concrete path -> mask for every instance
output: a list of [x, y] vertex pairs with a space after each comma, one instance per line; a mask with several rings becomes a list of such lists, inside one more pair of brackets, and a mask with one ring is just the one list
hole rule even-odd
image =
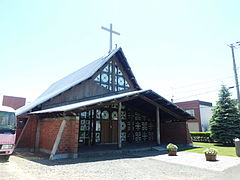
[[215, 171], [223, 171], [229, 168], [236, 167], [234, 166], [240, 165], [240, 158], [236, 157], [221, 156], [217, 156], [217, 161], [206, 161], [205, 159], [205, 155], [203, 154], [187, 152], [179, 152], [178, 151], [177, 156], [169, 156], [166, 154], [164, 154], [156, 156], [152, 156], [151, 158], [169, 163], [177, 164], [194, 167], [204, 169]]
[[219, 156], [217, 162], [206, 162], [204, 158], [203, 154], [192, 153], [188, 152], [179, 152], [177, 157], [169, 156], [165, 152], [167, 151], [150, 151], [133, 152], [124, 154], [115, 154], [111, 156], [108, 155], [104, 156], [97, 156], [85, 158], [59, 160], [53, 161], [49, 161], [48, 158], [40, 154], [26, 153], [15, 153], [15, 155], [11, 156], [9, 162], [0, 162], [0, 180], [30, 180], [34, 179], [43, 180], [50, 179], [55, 180], [78, 180], [80, 179], [89, 180], [156, 180], [224, 180], [228, 179], [235, 180], [239, 180], [240, 174], [240, 158], [223, 157]]

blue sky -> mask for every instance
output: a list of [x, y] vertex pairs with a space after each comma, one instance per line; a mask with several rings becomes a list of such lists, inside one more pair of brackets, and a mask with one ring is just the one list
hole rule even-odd
[[[101, 26], [109, 27], [109, 23], [113, 23], [113, 29], [121, 33], [121, 36], [113, 36], [113, 43], [121, 46], [136, 77], [138, 82], [143, 89], [152, 89], [169, 100], [173, 97], [174, 102], [197, 99], [212, 102], [216, 101], [219, 88], [222, 83], [231, 86], [235, 85], [232, 67], [231, 51], [227, 44], [240, 41], [240, 17], [239, 13], [240, 1], [236, 0], [225, 1], [221, 0], [203, 0], [199, 1], [185, 0], [151, 0], [147, 1], [127, 0], [116, 1], [104, 0], [99, 1], [95, 0], [82, 1], [76, 0], [34, 0], [0, 0], [0, 63], [1, 67], [0, 76], [0, 95], [7, 95], [25, 97], [29, 103], [36, 98], [52, 83], [107, 53], [109, 46], [109, 34], [101, 29]], [[235, 49], [237, 66], [240, 67], [240, 49]], [[236, 96], [235, 89], [231, 89], [234, 98]]]

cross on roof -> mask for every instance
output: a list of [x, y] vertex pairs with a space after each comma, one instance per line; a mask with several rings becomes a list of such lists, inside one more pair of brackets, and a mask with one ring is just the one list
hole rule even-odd
[[117, 32], [112, 30], [112, 24], [110, 24], [110, 29], [103, 27], [104, 26], [101, 27], [102, 29], [107, 31], [110, 32], [110, 45], [109, 54], [112, 50], [112, 34], [120, 35], [121, 34]]

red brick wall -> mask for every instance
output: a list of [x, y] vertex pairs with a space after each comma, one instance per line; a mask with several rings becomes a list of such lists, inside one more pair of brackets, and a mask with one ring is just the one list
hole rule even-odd
[[[78, 151], [78, 141], [79, 125], [79, 121], [77, 121], [75, 117], [62, 117], [58, 118], [48, 118], [39, 120], [40, 122], [40, 127], [39, 148], [41, 149], [48, 150], [50, 153], [52, 149], [59, 131], [59, 129], [64, 118], [67, 120], [66, 123], [59, 145], [57, 152], [57, 154], [68, 153], [77, 153]], [[36, 138], [37, 122], [37, 116], [30, 116], [30, 120], [27, 124], [17, 148], [30, 148], [34, 149], [35, 145]]]
[[166, 143], [173, 143], [184, 144], [188, 144], [192, 143], [188, 128], [187, 124], [184, 122], [173, 122], [171, 123], [161, 123], [161, 142]]
[[75, 117], [67, 117], [70, 118], [67, 122], [64, 130], [63, 135], [61, 139], [57, 153], [59, 154], [64, 153], [77, 153], [78, 151], [78, 141], [79, 125], [79, 121], [76, 121]]
[[199, 101], [197, 100], [192, 100], [194, 101], [190, 101], [175, 103], [175, 104], [180, 107], [184, 110], [189, 110], [193, 109], [194, 110], [195, 118], [197, 119], [189, 120], [187, 121], [190, 122], [198, 122], [199, 126], [199, 130], [201, 133], [202, 129], [201, 123], [200, 108]]
[[21, 138], [18, 144], [17, 148], [34, 148], [35, 144], [36, 132], [37, 124], [37, 120], [38, 120], [37, 116], [30, 116], [30, 118], [29, 118], [27, 123], [26, 124], [25, 130], [21, 133], [23, 133]]
[[47, 119], [42, 119], [40, 122], [40, 130], [39, 147], [41, 149], [43, 149], [51, 151], [58, 133], [61, 123], [63, 119], [63, 118], [51, 118]]
[[[70, 153], [77, 153], [78, 149], [78, 137], [79, 125], [79, 121], [76, 121], [75, 117], [65, 117], [65, 119], [67, 119], [65, 127], [59, 145], [57, 152], [57, 154]], [[53, 147], [55, 141], [58, 134], [59, 129], [64, 118], [60, 117], [62, 118], [50, 118], [41, 120], [40, 127], [40, 141], [39, 148], [51, 151]]]

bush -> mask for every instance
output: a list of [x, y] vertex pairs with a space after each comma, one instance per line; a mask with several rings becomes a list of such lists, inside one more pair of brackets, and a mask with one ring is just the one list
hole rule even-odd
[[212, 138], [211, 137], [211, 132], [190, 132], [190, 134], [192, 138], [193, 141], [196, 142], [213, 142]]
[[208, 148], [204, 150], [204, 153], [208, 155], [217, 155], [218, 152], [217, 149], [213, 148]]
[[166, 148], [170, 151], [177, 151], [178, 149], [177, 145], [170, 143], [169, 143]]

